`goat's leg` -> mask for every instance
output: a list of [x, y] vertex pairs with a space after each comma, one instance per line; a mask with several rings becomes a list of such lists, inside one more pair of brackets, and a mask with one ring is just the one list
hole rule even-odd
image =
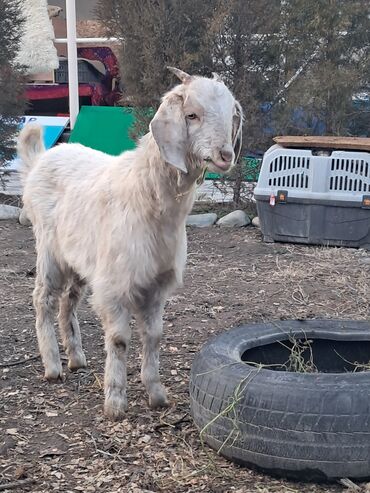
[[105, 342], [106, 358], [104, 388], [105, 394], [105, 404], [104, 409], [106, 416], [113, 420], [118, 420], [122, 418], [127, 408], [127, 398], [126, 394], [127, 380], [126, 364], [131, 334], [131, 329], [129, 323], [129, 315], [128, 310], [121, 305], [115, 304], [111, 304], [111, 309], [107, 312], [107, 304], [105, 304], [102, 315], [103, 326], [105, 333]]
[[60, 359], [58, 344], [54, 327], [54, 320], [59, 298], [63, 287], [63, 276], [58, 266], [50, 254], [42, 255], [39, 254], [37, 266], [37, 273], [35, 287], [33, 295], [33, 300], [36, 313], [36, 328], [39, 348], [45, 371], [45, 378], [49, 381], [57, 381], [62, 379], [62, 367]]
[[80, 300], [84, 291], [85, 283], [78, 276], [74, 275], [72, 283], [63, 293], [60, 298], [58, 321], [63, 343], [68, 359], [68, 366], [70, 370], [76, 370], [87, 366], [86, 359], [82, 347], [80, 329], [76, 311]]
[[149, 404], [151, 408], [163, 407], [168, 405], [167, 394], [164, 386], [160, 383], [159, 368], [159, 357], [160, 345], [163, 329], [163, 317], [164, 301], [158, 301], [144, 305], [137, 311], [137, 320], [141, 332], [143, 347], [143, 354], [141, 370], [141, 379], [149, 395]]

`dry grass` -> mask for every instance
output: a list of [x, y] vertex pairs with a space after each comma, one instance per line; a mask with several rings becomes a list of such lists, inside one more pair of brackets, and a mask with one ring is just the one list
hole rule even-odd
[[[286, 370], [290, 372], [305, 373], [312, 373], [318, 371], [316, 366], [314, 362], [313, 355], [312, 340], [307, 339], [307, 336], [303, 339], [298, 339], [290, 335], [289, 340], [291, 347], [290, 347], [283, 342], [278, 340], [278, 342], [289, 351], [289, 357], [287, 361], [282, 365]], [[309, 358], [305, 357], [308, 351], [308, 357]]]
[[353, 369], [352, 372], [361, 372], [370, 371], [370, 359], [368, 363], [363, 363], [356, 361], [350, 361], [341, 355], [335, 350], [333, 351], [345, 362], [352, 366]]

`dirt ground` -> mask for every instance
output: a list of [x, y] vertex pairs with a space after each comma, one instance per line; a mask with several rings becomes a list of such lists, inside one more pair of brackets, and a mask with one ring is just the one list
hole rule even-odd
[[[66, 368], [64, 384], [50, 385], [42, 379], [43, 369], [39, 358], [34, 327], [34, 316], [31, 298], [34, 280], [35, 253], [32, 231], [13, 222], [0, 222], [0, 229], [0, 472], [0, 491], [5, 490], [4, 484], [24, 481], [22, 486], [10, 491], [54, 492], [200, 492], [279, 493], [338, 492], [351, 491], [342, 485], [315, 485], [284, 481], [239, 467], [218, 456], [208, 448], [203, 449], [189, 413], [188, 378], [194, 354], [208, 338], [237, 324], [275, 319], [324, 317], [348, 319], [369, 319], [370, 253], [362, 250], [312, 247], [283, 244], [263, 244], [258, 230], [251, 227], [235, 230], [211, 229], [189, 229], [189, 253], [185, 284], [170, 300], [166, 309], [161, 361], [161, 372], [171, 398], [171, 408], [161, 412], [149, 411], [139, 376], [140, 361], [138, 339], [134, 332], [129, 362], [129, 408], [126, 419], [120, 423], [110, 423], [102, 415], [103, 393], [102, 389], [104, 360], [103, 339], [99, 323], [86, 301], [81, 305], [80, 318], [83, 340], [89, 366], [87, 370], [71, 374]], [[358, 491], [366, 491], [363, 484]]]

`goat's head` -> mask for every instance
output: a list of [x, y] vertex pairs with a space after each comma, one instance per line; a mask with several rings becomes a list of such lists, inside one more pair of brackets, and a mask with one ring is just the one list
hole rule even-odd
[[160, 150], [163, 159], [186, 174], [189, 166], [206, 167], [215, 172], [225, 172], [230, 169], [238, 158], [241, 150], [242, 124], [243, 117], [241, 106], [217, 75], [212, 79], [196, 76], [191, 76], [178, 69], [169, 68], [182, 82], [163, 97], [162, 103], [150, 124], [150, 130]]

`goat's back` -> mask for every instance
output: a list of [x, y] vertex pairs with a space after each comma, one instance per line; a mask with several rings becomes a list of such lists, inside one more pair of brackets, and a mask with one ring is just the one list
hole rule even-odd
[[35, 222], [50, 223], [56, 218], [56, 208], [61, 202], [66, 209], [73, 208], [73, 203], [65, 199], [67, 196], [78, 193], [79, 197], [90, 193], [91, 187], [99, 181], [114, 158], [104, 153], [90, 149], [79, 144], [61, 144], [38, 156], [27, 176], [24, 183], [23, 200], [33, 223]]
[[[27, 212], [33, 225], [37, 243], [48, 244], [52, 250], [59, 253], [59, 257], [67, 258], [69, 252], [73, 246], [86, 247], [86, 240], [93, 242], [92, 231], [101, 221], [101, 217], [104, 213], [102, 205], [108, 201], [109, 193], [109, 174], [117, 158], [113, 157], [78, 144], [62, 144], [49, 150], [37, 157], [24, 181], [23, 201]], [[84, 243], [79, 245], [79, 240]], [[70, 245], [67, 245], [69, 239]]]

